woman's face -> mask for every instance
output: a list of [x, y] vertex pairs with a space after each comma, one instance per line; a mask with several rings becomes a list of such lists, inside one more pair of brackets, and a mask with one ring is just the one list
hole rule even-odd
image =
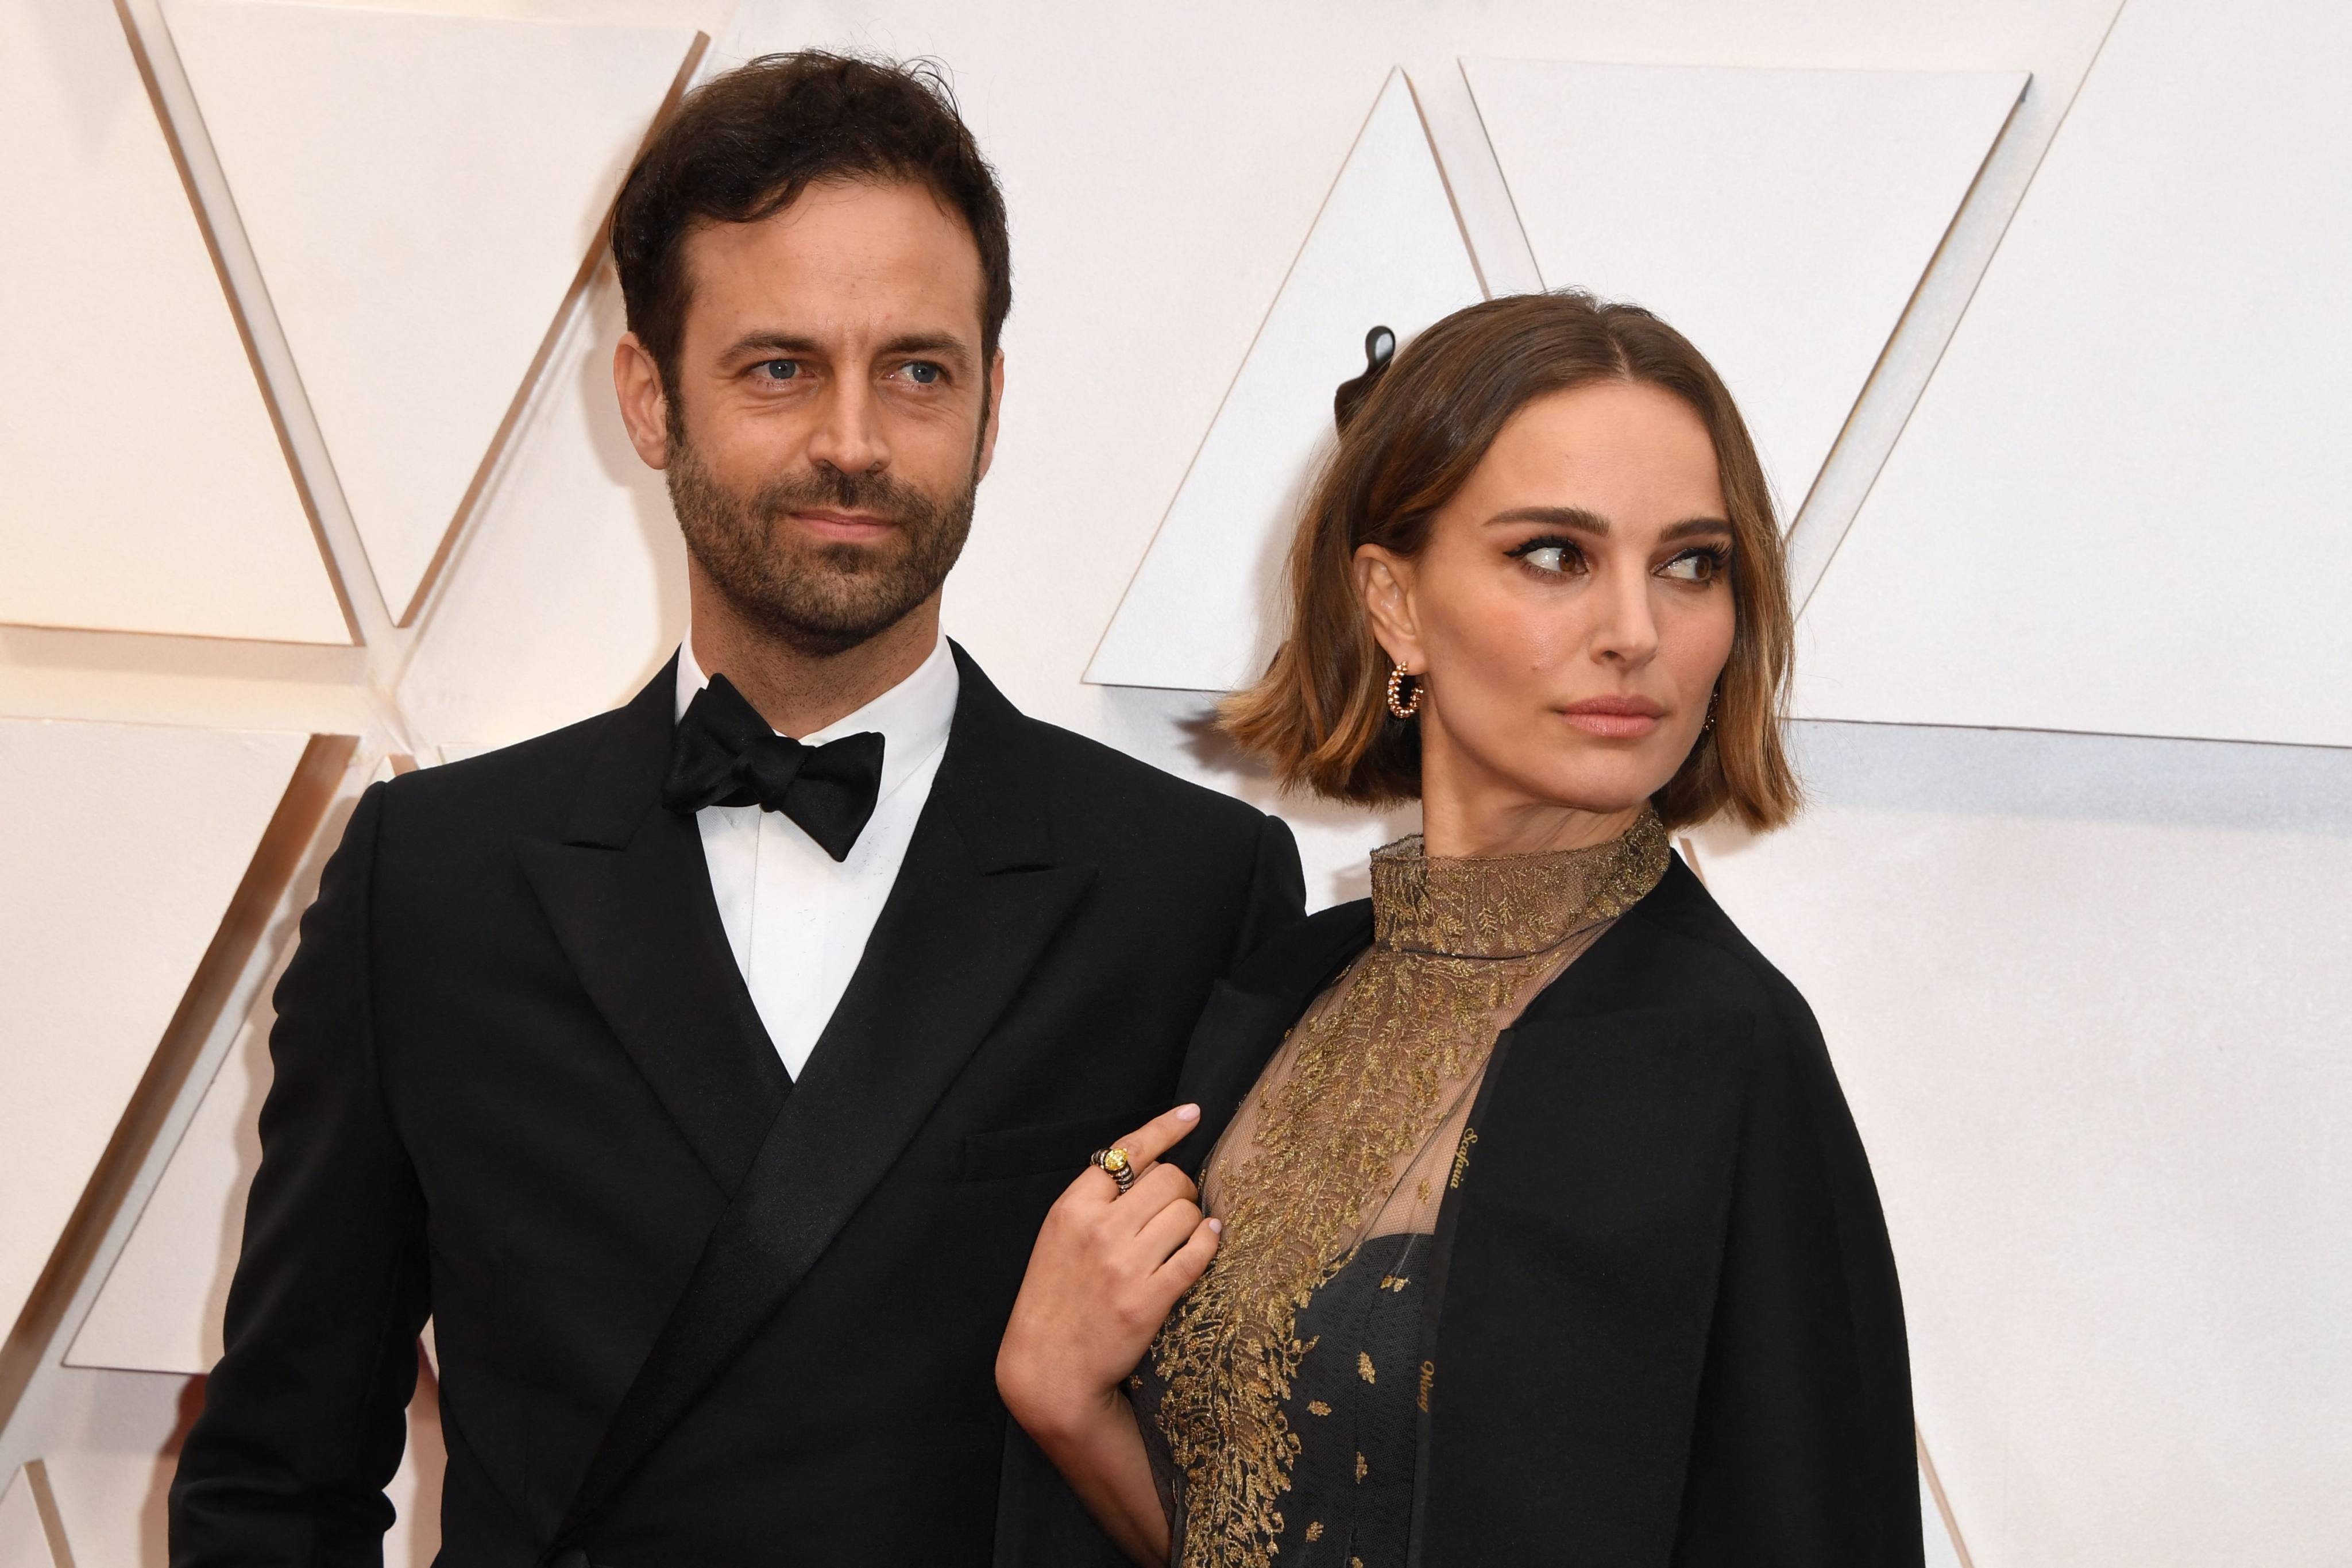
[[1647, 384], [1607, 381], [1549, 395], [1526, 405], [1507, 423], [1465, 487], [1435, 517], [1424, 550], [1410, 559], [1368, 544], [1358, 552], [1358, 576], [1383, 648], [1421, 678], [1424, 819], [1433, 854], [1503, 853], [1596, 841], [1619, 830], [1675, 773], [1697, 741], [1735, 636], [1730, 570], [1733, 539], [1711, 439], [1698, 415], [1675, 395]]

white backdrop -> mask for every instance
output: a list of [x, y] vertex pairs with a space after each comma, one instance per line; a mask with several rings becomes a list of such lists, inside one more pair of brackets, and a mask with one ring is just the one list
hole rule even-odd
[[[2059, 0], [1328, 0], [1158, 7], [696, 0], [435, 0], [394, 13], [308, 2], [70, 0], [0, 0], [0, 195], [58, 220], [0, 258], [8, 295], [50, 307], [0, 348], [0, 846], [15, 942], [0, 952], [0, 1073], [31, 1136], [1, 1142], [0, 1564], [162, 1563], [161, 1496], [216, 1324], [267, 1070], [265, 989], [341, 809], [310, 842], [272, 843], [303, 735], [357, 736], [342, 802], [373, 776], [505, 743], [620, 700], [665, 659], [683, 618], [681, 560], [662, 489], [622, 440], [605, 375], [619, 301], [579, 247], [677, 73], [811, 43], [941, 58], [1008, 191], [1016, 272], [1002, 446], [948, 602], [948, 625], [1022, 707], [1284, 812], [1299, 831], [1318, 904], [1360, 892], [1363, 851], [1412, 825], [1275, 798], [1207, 730], [1208, 686], [1255, 658], [1282, 497], [1316, 450], [1320, 415], [1376, 314], [1407, 331], [1464, 296], [1581, 282], [1657, 305], [1715, 349], [1775, 449], [1801, 599], [1801, 744], [1813, 808], [1770, 839], [1706, 829], [1685, 846], [1720, 899], [1814, 1002], [1874, 1158], [1907, 1287], [1935, 1563], [2335, 1563], [2352, 1537], [2352, 1248], [2346, 927], [2352, 911], [2352, 647], [2329, 592], [2352, 564], [2332, 459], [2345, 432], [2347, 119], [2352, 23], [2316, 1]], [[306, 868], [256, 889], [267, 930], [226, 984], [190, 989], [247, 860]], [[436, 1432], [427, 1384], [393, 1558], [429, 1560]], [[1378, 256], [1364, 238], [1388, 209], [1407, 232]], [[397, 90], [359, 63], [399, 50]]]

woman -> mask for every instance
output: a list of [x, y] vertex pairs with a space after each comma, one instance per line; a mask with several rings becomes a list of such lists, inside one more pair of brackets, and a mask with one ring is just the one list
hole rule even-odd
[[[1253, 958], [1214, 997], [1194, 1037], [1180, 1106], [1079, 1175], [1043, 1229], [998, 1362], [1005, 1403], [1115, 1540], [1139, 1562], [1186, 1564], [1918, 1564], [1922, 1555], [1903, 1324], [1893, 1261], [1865, 1159], [1809, 1009], [1668, 851], [1670, 830], [1724, 812], [1759, 831], [1786, 820], [1798, 798], [1779, 731], [1791, 637], [1780, 535], [1752, 443], [1721, 381], [1685, 340], [1639, 309], [1565, 294], [1494, 300], [1438, 322], [1373, 378], [1309, 504], [1291, 556], [1290, 635], [1263, 681], [1228, 705], [1227, 729], [1292, 784], [1365, 805], [1420, 796], [1425, 831], [1372, 857], [1372, 899], [1320, 913]], [[1213, 1140], [1196, 1204], [1189, 1172]]]

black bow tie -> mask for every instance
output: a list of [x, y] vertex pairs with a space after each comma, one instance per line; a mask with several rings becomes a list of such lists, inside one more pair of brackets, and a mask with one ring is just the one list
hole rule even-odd
[[723, 675], [717, 675], [696, 695], [676, 730], [672, 763], [660, 800], [667, 808], [686, 816], [711, 805], [730, 806], [757, 804], [767, 811], [780, 811], [802, 827], [836, 862], [844, 860], [870, 818], [878, 796], [886, 738], [877, 732], [861, 732], [815, 747], [776, 733]]

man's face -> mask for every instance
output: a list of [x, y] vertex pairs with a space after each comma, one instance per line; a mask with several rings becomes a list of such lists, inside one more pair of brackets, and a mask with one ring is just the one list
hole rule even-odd
[[919, 184], [853, 183], [814, 185], [765, 221], [701, 226], [682, 242], [691, 298], [661, 433], [670, 494], [690, 553], [711, 584], [741, 617], [810, 654], [832, 654], [868, 640], [934, 595], [961, 552], [993, 442], [993, 382], [1002, 371], [981, 361], [982, 261], [969, 229]]

